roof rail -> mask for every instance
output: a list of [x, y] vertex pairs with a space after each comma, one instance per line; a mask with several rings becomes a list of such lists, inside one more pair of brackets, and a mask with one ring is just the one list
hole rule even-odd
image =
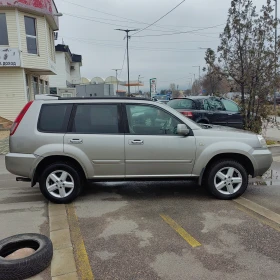
[[55, 99], [59, 99], [59, 96], [54, 94], [36, 94], [35, 96], [35, 100], [46, 100]]
[[58, 97], [59, 100], [140, 100], [151, 101], [151, 99], [142, 98], [128, 97], [123, 97], [109, 96], [106, 96], [102, 97]]

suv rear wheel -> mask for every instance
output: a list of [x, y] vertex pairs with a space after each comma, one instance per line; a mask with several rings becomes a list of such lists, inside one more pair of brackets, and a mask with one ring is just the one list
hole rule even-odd
[[65, 163], [55, 163], [48, 166], [43, 172], [40, 179], [40, 189], [43, 195], [50, 201], [54, 203], [60, 204], [69, 203], [73, 201], [80, 193], [82, 189], [82, 183], [83, 181], [80, 175], [74, 167]]
[[239, 162], [233, 160], [227, 159], [229, 160], [221, 160], [216, 162], [210, 166], [206, 179], [209, 191], [216, 197], [220, 199], [233, 199], [238, 197], [242, 195], [246, 191], [248, 184], [248, 174], [246, 170]]

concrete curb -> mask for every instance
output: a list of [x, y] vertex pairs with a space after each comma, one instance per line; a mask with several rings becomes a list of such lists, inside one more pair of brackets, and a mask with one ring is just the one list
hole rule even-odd
[[78, 276], [77, 271], [75, 260], [73, 247], [70, 236], [70, 232], [66, 210], [65, 205], [61, 204], [54, 204], [49, 202], [48, 206], [49, 214], [50, 233], [50, 237], [53, 243], [54, 249], [54, 253], [53, 258], [51, 264], [51, 274], [52, 280], [79, 280]]
[[280, 144], [277, 144], [273, 145], [268, 145], [268, 148], [279, 147], [280, 147]]

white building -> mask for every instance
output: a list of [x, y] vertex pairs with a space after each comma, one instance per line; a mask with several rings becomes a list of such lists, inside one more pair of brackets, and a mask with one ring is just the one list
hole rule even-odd
[[13, 0], [1, 0], [0, 3], [0, 98], [0, 117], [13, 121], [25, 104], [29, 101], [34, 99], [34, 94], [49, 93], [49, 86], [48, 75], [54, 75], [57, 73], [55, 60], [54, 31], [58, 30], [58, 12], [53, 0], [28, 1], [22, 0], [15, 1]]
[[80, 69], [82, 65], [82, 55], [72, 54], [68, 46], [66, 45], [60, 44], [55, 47], [55, 51], [57, 70], [57, 75], [49, 77], [51, 93], [57, 93], [58, 89], [73, 88], [77, 85], [81, 84], [81, 74]]

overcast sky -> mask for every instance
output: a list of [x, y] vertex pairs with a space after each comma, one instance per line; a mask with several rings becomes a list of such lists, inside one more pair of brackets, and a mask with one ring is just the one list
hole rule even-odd
[[[129, 43], [130, 47], [130, 74], [131, 80], [137, 80], [140, 74], [145, 84], [144, 90], [148, 90], [150, 78], [158, 78], [158, 89], [168, 88], [173, 81], [181, 89], [187, 89], [190, 83], [189, 77], [193, 79], [194, 74], [198, 77], [198, 69], [191, 66], [201, 66], [201, 70], [205, 65], [204, 57], [205, 51], [199, 48], [212, 48], [216, 50], [219, 43], [219, 33], [223, 30], [231, 0], [186, 0], [185, 2], [155, 25], [135, 35], [144, 37], [132, 37]], [[110, 69], [123, 67], [125, 48], [124, 32], [113, 30], [119, 28], [126, 29], [143, 28], [156, 20], [180, 3], [181, 0], [79, 0], [55, 0], [59, 12], [64, 14], [60, 19], [59, 39], [55, 43], [61, 43], [63, 38], [65, 44], [69, 45], [71, 52], [83, 55], [82, 76], [92, 79], [97, 76], [105, 78], [116, 73]], [[183, 34], [159, 36], [152, 36], [171, 32], [189, 31], [207, 28], [207, 29]], [[127, 69], [125, 60], [123, 70], [119, 78], [127, 81]], [[253, 0], [259, 7], [266, 0]], [[208, 28], [218, 25], [222, 25], [214, 28]]]

